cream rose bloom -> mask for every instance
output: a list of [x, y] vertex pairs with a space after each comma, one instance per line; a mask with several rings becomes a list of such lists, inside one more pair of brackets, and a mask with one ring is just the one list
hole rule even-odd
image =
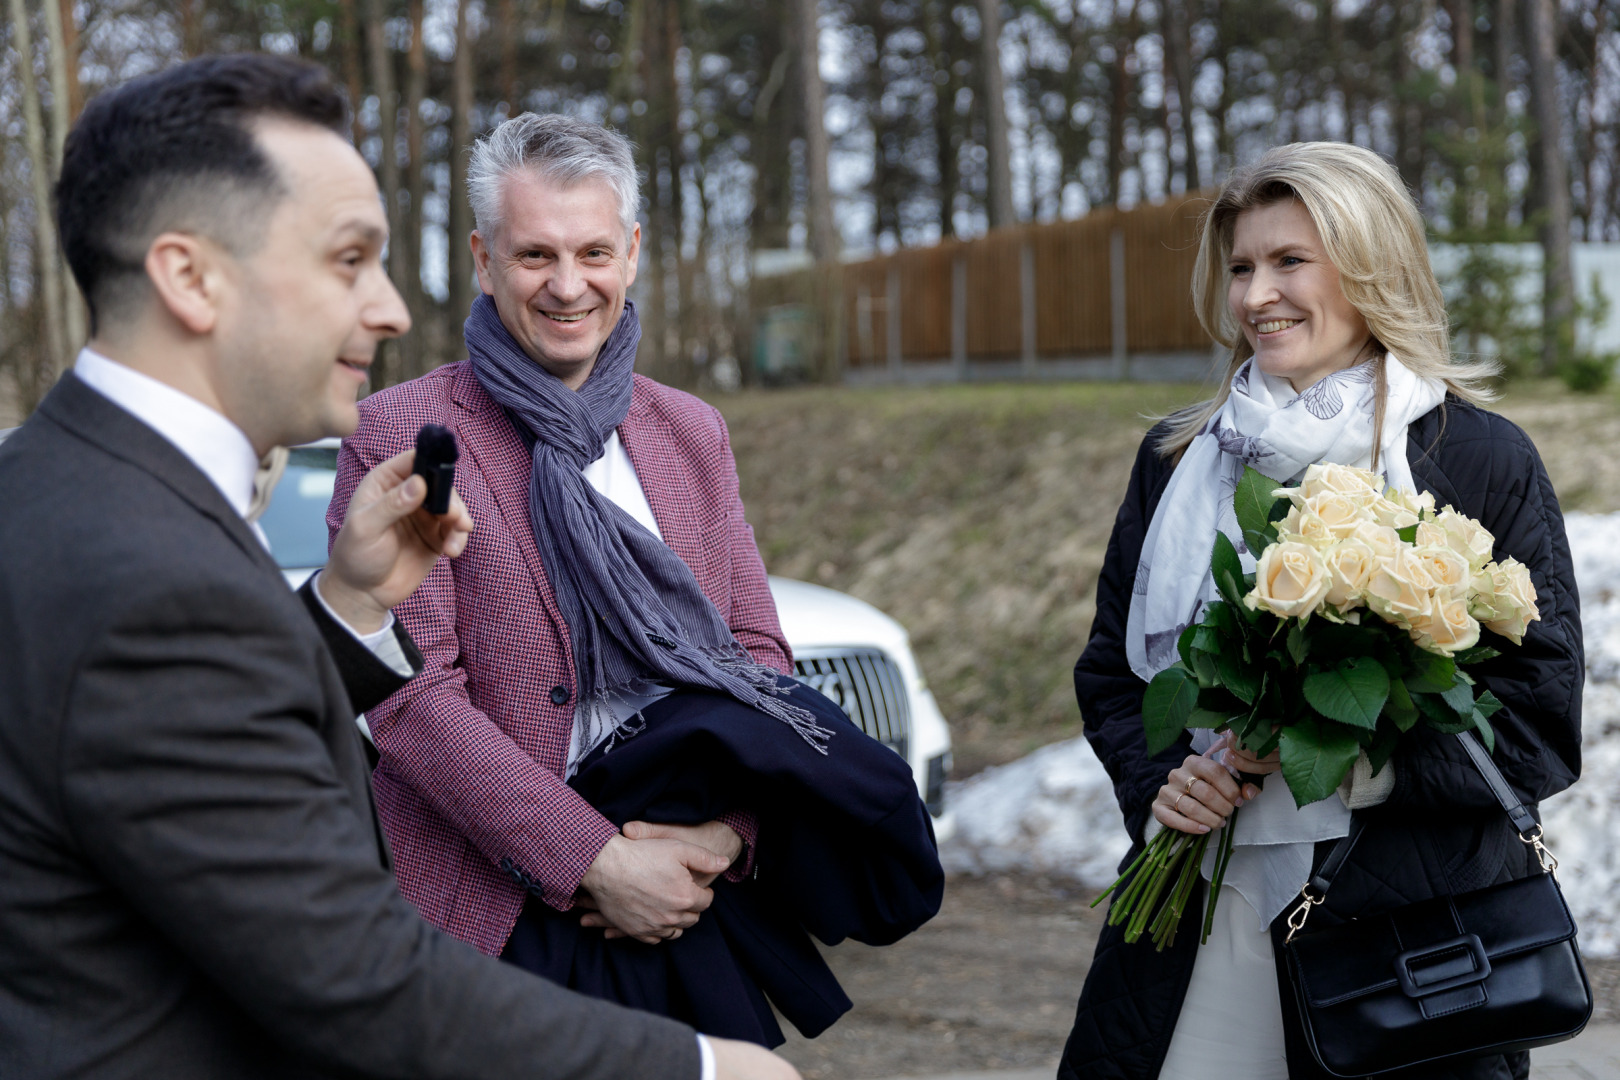
[[1256, 585], [1244, 600], [1251, 609], [1264, 609], [1281, 618], [1307, 617], [1318, 609], [1330, 587], [1328, 570], [1319, 551], [1309, 543], [1293, 540], [1285, 540], [1271, 545], [1265, 549], [1256, 567]]
[[1307, 468], [1298, 491], [1301, 499], [1310, 499], [1323, 494], [1335, 494], [1344, 496], [1363, 508], [1381, 496], [1385, 485], [1384, 478], [1375, 472], [1337, 464], [1313, 464]]
[[1480, 634], [1480, 623], [1470, 615], [1466, 597], [1451, 596], [1443, 599], [1436, 599], [1429, 615], [1411, 620], [1410, 633], [1417, 644], [1427, 651], [1448, 656], [1477, 644]]
[[1321, 519], [1324, 528], [1333, 538], [1341, 540], [1351, 535], [1359, 524], [1367, 519], [1365, 512], [1351, 497], [1335, 492], [1328, 491], [1309, 497], [1302, 508], [1298, 508], [1301, 514], [1310, 513]]
[[1490, 561], [1495, 539], [1478, 522], [1459, 513], [1447, 506], [1440, 513], [1434, 523], [1444, 534], [1446, 543], [1467, 561], [1472, 570], [1479, 571]]
[[1415, 535], [1414, 546], [1420, 548], [1448, 546], [1448, 539], [1446, 533], [1437, 523], [1425, 521], [1418, 524]]
[[1306, 543], [1318, 548], [1325, 548], [1337, 539], [1327, 522], [1314, 512], [1297, 505], [1290, 509], [1285, 517], [1276, 523], [1276, 530], [1280, 541], [1291, 540]]
[[[1464, 557], [1448, 546], [1418, 546], [1413, 550], [1423, 566], [1435, 583], [1437, 590], [1444, 591], [1448, 596], [1456, 596], [1466, 601], [1473, 578], [1472, 571]], [[1420, 535], [1424, 526], [1419, 525]]]
[[1374, 520], [1381, 524], [1397, 530], [1415, 526], [1422, 520], [1418, 512], [1389, 497], [1380, 497], [1367, 507]]
[[1363, 521], [1351, 534], [1353, 538], [1361, 541], [1369, 546], [1378, 560], [1385, 561], [1393, 558], [1398, 550], [1405, 546], [1394, 528], [1371, 521]]
[[1494, 588], [1494, 595], [1489, 602], [1490, 611], [1479, 614], [1486, 627], [1519, 645], [1530, 622], [1540, 620], [1537, 604], [1537, 594], [1526, 567], [1512, 558], [1502, 560], [1494, 568], [1488, 567]]
[[1324, 601], [1341, 613], [1364, 605], [1364, 591], [1378, 562], [1372, 548], [1363, 541], [1352, 538], [1335, 545], [1324, 553], [1324, 561], [1329, 573], [1330, 585]]
[[1379, 560], [1365, 589], [1367, 606], [1385, 620], [1409, 628], [1417, 620], [1428, 618], [1433, 611], [1435, 583], [1412, 548], [1400, 544], [1393, 557]]

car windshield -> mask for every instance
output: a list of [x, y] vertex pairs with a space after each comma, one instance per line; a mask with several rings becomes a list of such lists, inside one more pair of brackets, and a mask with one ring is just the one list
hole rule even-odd
[[288, 465], [272, 496], [271, 502], [259, 520], [269, 540], [272, 554], [282, 569], [320, 568], [327, 561], [328, 537], [325, 514], [334, 493], [337, 447], [300, 447], [291, 450]]

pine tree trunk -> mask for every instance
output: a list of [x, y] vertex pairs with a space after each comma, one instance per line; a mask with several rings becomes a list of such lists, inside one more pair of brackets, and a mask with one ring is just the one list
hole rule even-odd
[[1538, 155], [1535, 164], [1542, 221], [1540, 229], [1543, 252], [1543, 321], [1541, 366], [1543, 374], [1553, 374], [1574, 351], [1574, 296], [1571, 260], [1571, 199], [1563, 152], [1562, 110], [1558, 99], [1557, 12], [1553, 0], [1527, 0], [1527, 23], [1530, 39], [1532, 108], [1538, 131]]
[[1012, 196], [1012, 182], [1010, 158], [1010, 135], [1006, 109], [1004, 76], [1001, 62], [1000, 45], [1002, 26], [1000, 0], [977, 0], [981, 23], [981, 62], [986, 113], [989, 216], [991, 228], [1010, 226], [1015, 223]]
[[426, 92], [426, 62], [424, 24], [424, 0], [410, 0], [408, 8], [412, 36], [408, 53], [405, 101], [407, 158], [405, 185], [410, 203], [403, 213], [405, 233], [394, 240], [401, 245], [403, 259], [404, 295], [413, 317], [415, 332], [401, 339], [402, 379], [414, 378], [426, 372], [434, 328], [429, 318], [431, 304], [421, 282], [425, 187], [422, 105]]
[[[56, 0], [42, 0], [41, 7], [48, 38], [48, 69], [52, 95], [52, 116], [50, 149], [51, 173], [53, 177], [60, 174], [65, 137], [72, 121], [72, 93], [68, 71], [68, 46], [64, 29], [62, 5]], [[66, 351], [75, 351], [86, 339], [86, 313], [83, 300], [71, 275], [64, 265], [62, 275], [63, 324]]]
[[51, 174], [39, 94], [35, 76], [31, 29], [23, 0], [9, 0], [21, 84], [25, 141], [29, 162], [35, 224], [35, 261], [39, 271], [37, 300], [43, 303], [44, 349], [37, 352], [28, 378], [18, 380], [24, 384], [25, 409], [30, 411], [66, 361], [68, 344], [62, 302], [61, 266], [55, 224], [51, 213], [50, 184]]
[[[404, 226], [401, 213], [397, 139], [398, 102], [395, 90], [393, 58], [386, 41], [384, 26], [385, 12], [382, 0], [366, 0], [366, 31], [372, 83], [379, 101], [379, 132], [381, 144], [379, 167], [382, 181], [382, 191], [391, 233], [389, 249], [389, 273], [396, 287], [406, 296], [403, 249]], [[397, 341], [386, 342], [379, 350], [372, 389], [381, 389], [400, 381], [400, 349]]]
[[1193, 123], [1192, 64], [1190, 32], [1187, 8], [1189, 0], [1165, 0], [1168, 10], [1166, 23], [1167, 31], [1165, 45], [1176, 88], [1185, 160], [1185, 185], [1187, 190], [1197, 190], [1203, 186], [1196, 149]]
[[819, 29], [817, 0], [792, 0], [797, 19], [798, 65], [806, 144], [805, 160], [810, 251], [819, 263], [838, 257], [840, 248], [834, 226], [828, 169], [829, 141], [825, 125], [824, 91], [819, 66]]
[[358, 150], [364, 146], [366, 132], [360, 116], [364, 100], [364, 66], [360, 27], [355, 8], [357, 0], [339, 0], [340, 13], [339, 30], [341, 36], [340, 47], [351, 116], [351, 134], [355, 146]]
[[452, 66], [451, 185], [448, 219], [448, 308], [449, 330], [446, 343], [462, 351], [461, 327], [470, 310], [473, 294], [473, 265], [468, 238], [474, 226], [468, 197], [467, 176], [468, 151], [471, 145], [471, 121], [474, 104], [474, 73], [473, 52], [476, 40], [468, 23], [466, 12], [472, 0], [459, 0], [457, 7], [456, 44]]

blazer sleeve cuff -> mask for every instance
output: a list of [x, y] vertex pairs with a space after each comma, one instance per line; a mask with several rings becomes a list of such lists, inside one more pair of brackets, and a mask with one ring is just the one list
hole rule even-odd
[[[314, 589], [312, 577], [301, 586], [298, 592], [322, 636], [338, 668], [353, 707], [358, 712], [367, 712], [398, 691], [412, 677], [399, 674], [363, 644], [351, 631], [331, 614]], [[421, 654], [401, 623], [396, 619], [393, 629], [395, 640], [414, 674], [422, 669], [424, 662]]]

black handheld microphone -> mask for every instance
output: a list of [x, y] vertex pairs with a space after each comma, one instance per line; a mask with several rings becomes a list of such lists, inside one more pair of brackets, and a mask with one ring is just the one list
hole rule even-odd
[[422, 505], [430, 514], [441, 515], [447, 513], [455, 476], [455, 464], [459, 457], [454, 436], [446, 427], [430, 423], [422, 426], [417, 437], [413, 473], [423, 477], [427, 485], [427, 494]]

